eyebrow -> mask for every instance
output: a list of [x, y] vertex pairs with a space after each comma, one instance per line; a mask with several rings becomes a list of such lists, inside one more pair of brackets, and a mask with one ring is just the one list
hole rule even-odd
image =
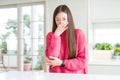
[[[61, 18], [55, 17], [55, 19], [59, 19]], [[61, 17], [66, 19], [68, 17]]]

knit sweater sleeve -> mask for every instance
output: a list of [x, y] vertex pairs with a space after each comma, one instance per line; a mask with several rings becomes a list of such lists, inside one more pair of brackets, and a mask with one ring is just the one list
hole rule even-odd
[[77, 34], [76, 39], [77, 42], [77, 46], [76, 50], [77, 48], [76, 54], [76, 58], [70, 59], [65, 60], [65, 68], [69, 70], [81, 70], [87, 68], [87, 48], [86, 43], [85, 36], [83, 32], [83, 31], [78, 29], [76, 32], [76, 36]]
[[53, 32], [51, 32], [47, 34], [46, 39], [46, 44], [45, 53], [46, 57], [50, 58], [49, 57], [49, 56], [58, 57], [60, 52], [60, 42], [61, 44], [60, 36], [55, 35]]

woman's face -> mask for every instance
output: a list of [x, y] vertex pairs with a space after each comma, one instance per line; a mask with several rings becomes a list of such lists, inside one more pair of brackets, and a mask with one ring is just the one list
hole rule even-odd
[[69, 22], [68, 21], [67, 14], [65, 12], [61, 12], [57, 14], [55, 18], [55, 21], [57, 26], [61, 24], [65, 24]]

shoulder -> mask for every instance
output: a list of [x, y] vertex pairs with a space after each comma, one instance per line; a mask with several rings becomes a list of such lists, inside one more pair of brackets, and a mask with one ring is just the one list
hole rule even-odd
[[86, 38], [83, 30], [79, 29], [75, 29], [76, 39], [77, 41], [82, 43], [86, 41]]
[[76, 36], [77, 35], [84, 35], [84, 34], [83, 30], [79, 29], [75, 29]]
[[50, 33], [47, 33], [46, 37], [48, 38], [52, 36], [53, 34], [53, 32], [48, 32]]
[[50, 39], [51, 38], [60, 38], [60, 36], [55, 35], [54, 32], [49, 32], [46, 37], [46, 38]]
[[52, 33], [54, 32], [51, 32], [47, 33], [47, 36], [54, 34]]

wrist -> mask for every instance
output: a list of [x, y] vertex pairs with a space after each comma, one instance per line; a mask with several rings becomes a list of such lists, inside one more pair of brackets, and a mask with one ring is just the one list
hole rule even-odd
[[53, 33], [58, 36], [61, 35], [56, 32]]
[[62, 60], [61, 66], [64, 67], [65, 65], [64, 60]]

